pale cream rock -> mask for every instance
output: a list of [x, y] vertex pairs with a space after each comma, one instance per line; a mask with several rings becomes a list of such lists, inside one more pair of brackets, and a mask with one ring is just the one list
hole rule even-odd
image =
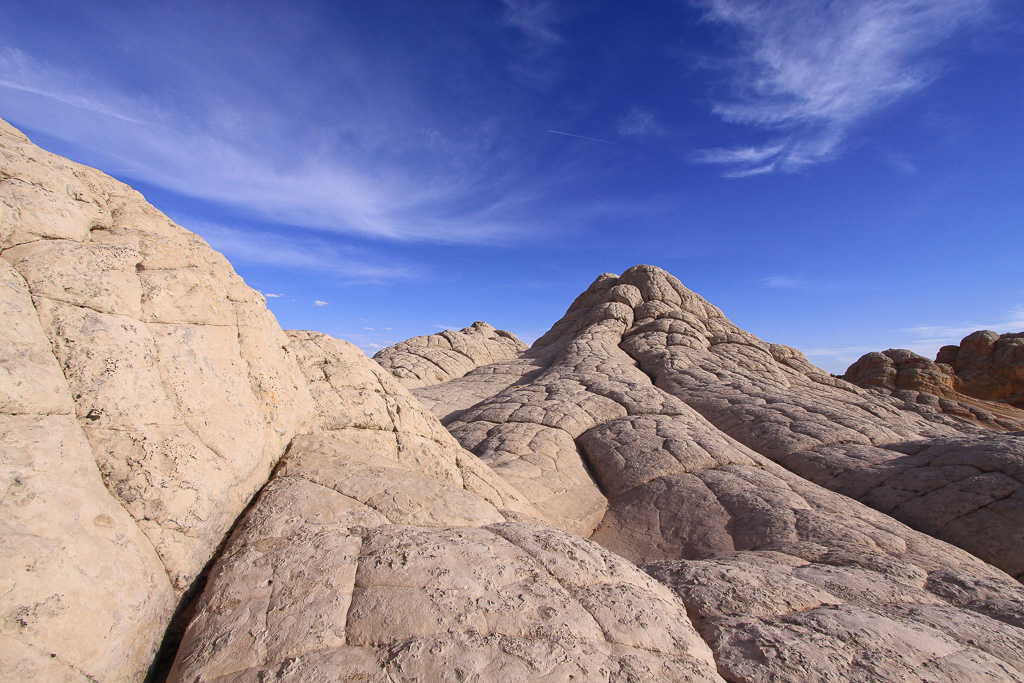
[[485, 322], [477, 321], [471, 326], [458, 331], [446, 330], [432, 335], [415, 337], [378, 351], [374, 356], [375, 360], [397, 378], [408, 389], [433, 385], [461, 377], [477, 367], [514, 358], [528, 347], [513, 334], [504, 330], [497, 330]]
[[312, 403], [285, 339], [259, 294], [247, 287], [218, 253], [148, 205], [139, 194], [103, 174], [39, 150], [21, 136], [9, 132], [1, 138], [0, 186], [6, 211], [2, 257], [23, 276], [72, 393], [79, 422], [85, 429], [108, 487], [116, 494], [157, 548], [178, 591], [186, 589], [211, 556], [231, 524], [265, 480], [293, 434], [312, 417]]
[[32, 305], [27, 284], [5, 261], [0, 260], [0, 377], [0, 470], [4, 493], [0, 508], [0, 676], [4, 680], [141, 680], [149, 666], [176, 598], [156, 551], [136, 523], [104, 487], [88, 441], [74, 414], [73, 398]]
[[[795, 349], [765, 343], [731, 324], [721, 313], [658, 268], [638, 266], [620, 277], [603, 274], [526, 354], [545, 366], [520, 387], [507, 387], [458, 414], [448, 425], [464, 444], [500, 471], [507, 463], [530, 458], [537, 447], [517, 446], [543, 429], [560, 430], [573, 440], [561, 448], [563, 458], [583, 457], [609, 505], [592, 538], [663, 579], [683, 597], [728, 675], [743, 680], [833, 680], [841, 675], [828, 658], [857, 662], [853, 675], [860, 680], [905, 680], [916, 664], [927, 665], [932, 680], [1017, 680], [1024, 676], [1018, 647], [1005, 644], [1024, 641], [1024, 586], [961, 550], [923, 535], [848, 498], [815, 486], [775, 463], [772, 458], [797, 471], [829, 448], [837, 452], [822, 468], [833, 476], [862, 467], [865, 457], [838, 457], [854, 448], [872, 450], [871, 464], [900, 459], [897, 443], [912, 442], [931, 448], [954, 436], [978, 446], [977, 426], [952, 414], [922, 412], [836, 379], [815, 368]], [[963, 478], [923, 464], [904, 473], [920, 484], [937, 477], [941, 488]], [[1014, 459], [992, 457], [992, 446], [979, 446], [990, 456], [973, 461], [1000, 468], [1005, 483]], [[1018, 525], [1006, 517], [989, 538], [1013, 539]], [[584, 499], [590, 483], [579, 480], [566, 497]], [[875, 634], [860, 641], [851, 634], [862, 632]], [[945, 615], [941, 628], [934, 627], [938, 613]], [[818, 640], [826, 644], [824, 654], [816, 654]], [[933, 657], [932, 646], [949, 657]]]
[[192, 584], [294, 436], [313, 420], [313, 403], [284, 336], [259, 293], [247, 287], [221, 255], [147, 204], [137, 192], [103, 174], [41, 150], [4, 122], [0, 131], [0, 303], [5, 323], [0, 331], [0, 412], [3, 460], [10, 489], [3, 502], [5, 561], [14, 563], [4, 574], [4, 637], [18, 640], [22, 659], [8, 664], [22, 677], [59, 678], [54, 668], [99, 680], [142, 680], [182, 592]]
[[290, 344], [297, 356], [317, 405], [316, 431], [332, 432], [343, 440], [394, 459], [404, 467], [477, 495], [496, 507], [533, 517], [542, 516], [523, 494], [500, 478], [459, 444], [431, 413], [422, 406], [395, 378], [351, 344], [320, 333], [289, 330]]
[[[628, 563], [582, 539], [532, 524], [498, 522], [481, 528], [487, 515], [466, 519], [473, 495], [451, 486], [407, 488], [407, 506], [400, 510], [369, 495], [364, 506], [357, 498], [402, 481], [397, 461], [342, 442], [337, 434], [299, 442], [234, 536], [216, 567], [183, 642], [169, 680], [252, 680], [269, 674], [302, 681], [330, 669], [332, 677], [361, 676], [363, 680], [395, 680], [410, 675], [422, 680], [560, 680], [577, 679], [644, 680], [719, 681], [709, 649], [692, 628], [677, 597]], [[413, 509], [430, 509], [438, 516], [416, 525], [403, 524]]]

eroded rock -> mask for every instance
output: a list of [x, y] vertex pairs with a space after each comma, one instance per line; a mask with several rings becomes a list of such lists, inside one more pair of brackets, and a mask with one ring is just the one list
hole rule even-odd
[[[839, 494], [820, 488], [774, 462], [796, 470], [829, 448], [869, 448], [879, 462], [904, 456], [883, 446], [911, 442], [934, 445], [955, 437], [975, 445], [983, 435], [974, 423], [937, 411], [927, 414], [832, 377], [814, 367], [795, 349], [766, 343], [735, 327], [717, 310], [661, 270], [640, 265], [619, 276], [602, 275], [527, 354], [544, 367], [524, 386], [508, 387], [458, 415], [448, 426], [464, 444], [523, 490], [544, 491], [574, 455], [586, 460], [594, 481], [570, 477], [567, 497], [585, 500], [596, 487], [609, 505], [591, 538], [664, 579], [683, 596], [727, 675], [742, 680], [829, 680], [832, 660], [857, 661], [856, 674], [863, 680], [902, 680], [915, 666], [927, 664], [937, 681], [987, 676], [1009, 681], [1021, 676], [1019, 646], [1003, 647], [1021, 637], [1023, 586], [978, 559]], [[510, 463], [535, 460], [536, 448], [516, 445], [547, 429], [567, 436], [532, 479], [508, 472]], [[961, 480], [922, 461], [903, 472], [914, 482], [937, 478], [947, 487]], [[835, 473], [855, 470], [865, 460], [847, 452], [830, 463]], [[1019, 523], [1007, 518], [991, 532], [1002, 539], [1018, 538]], [[1005, 483], [1015, 460], [990, 458]], [[548, 506], [548, 518], [565, 525], [570, 517]], [[816, 644], [833, 629], [839, 634], [819, 653]], [[976, 551], [994, 557], [996, 545]], [[861, 639], [849, 634], [871, 632], [875, 636]], [[946, 616], [941, 629], [935, 627], [938, 614]], [[936, 647], [949, 657], [934, 657]]]
[[177, 600], [194, 581], [296, 433], [313, 417], [308, 389], [262, 296], [245, 285], [220, 254], [146, 203], [139, 193], [101, 173], [41, 150], [6, 123], [0, 126], [0, 241], [5, 295], [0, 382], [4, 466], [19, 495], [5, 498], [6, 581], [4, 635], [19, 642], [19, 660], [5, 660], [5, 665], [47, 672], [60, 663], [75, 675], [104, 680], [137, 680], [148, 667]]
[[446, 330], [432, 335], [415, 337], [378, 351], [373, 358], [396, 377], [405, 387], [410, 389], [438, 384], [464, 375], [478, 367], [515, 357], [527, 347], [513, 334], [504, 330], [497, 330], [485, 322], [478, 321], [460, 331]]

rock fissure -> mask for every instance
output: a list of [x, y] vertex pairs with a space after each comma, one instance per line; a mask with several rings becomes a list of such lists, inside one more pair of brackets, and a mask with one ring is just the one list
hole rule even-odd
[[[794, 348], [766, 343], [733, 325], [721, 312], [658, 267], [640, 266], [599, 277], [532, 348], [484, 323], [409, 340], [378, 352], [376, 365], [352, 346], [317, 333], [281, 331], [260, 294], [248, 288], [220, 255], [111, 178], [40, 150], [0, 122], [0, 177], [20, 180], [0, 183], [3, 248], [0, 341], [16, 351], [0, 359], [1, 449], [12, 469], [2, 511], [20, 549], [2, 560], [14, 583], [0, 591], [0, 614], [32, 613], [31, 628], [0, 623], [0, 679], [19, 667], [44, 667], [50, 678], [77, 677], [66, 661], [102, 680], [140, 680], [173, 657], [169, 681], [245, 678], [436, 680], [455, 674], [489, 680], [785, 680], [852, 676], [895, 683], [925, 664], [937, 679], [1024, 677], [1024, 586], [980, 558], [1024, 576], [1012, 511], [1024, 472], [1022, 435], [998, 433], [1014, 424], [1014, 407], [905, 388], [859, 387], [828, 376]], [[979, 333], [946, 355], [961, 381], [990, 386], [965, 368], [1002, 373], [994, 358], [1013, 360], [1018, 337]], [[914, 524], [933, 516], [958, 549], [849, 498], [847, 493]], [[920, 388], [946, 392], [948, 371], [939, 365]], [[927, 367], [908, 355], [886, 356], [898, 370]], [[937, 516], [967, 510], [956, 525]]]

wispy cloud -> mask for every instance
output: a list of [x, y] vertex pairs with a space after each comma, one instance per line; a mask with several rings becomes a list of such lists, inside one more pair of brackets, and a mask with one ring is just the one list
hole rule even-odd
[[505, 9], [504, 18], [505, 23], [520, 30], [529, 38], [544, 43], [558, 43], [562, 41], [562, 37], [555, 28], [558, 18], [554, 5], [551, 1], [539, 0], [504, 0]]
[[715, 103], [714, 111], [727, 121], [785, 134], [784, 138], [764, 145], [730, 150], [708, 150], [697, 156], [698, 161], [729, 166], [729, 175], [741, 176], [774, 171], [791, 172], [835, 157], [853, 125], [908, 93], [921, 89], [938, 75], [926, 52], [966, 24], [988, 16], [990, 0], [861, 0], [857, 2], [815, 2], [807, 0], [693, 0], [711, 20], [733, 26], [739, 34], [739, 54], [731, 66], [734, 97]]
[[[340, 246], [332, 242], [314, 237], [299, 237], [289, 233], [273, 233], [251, 229], [241, 230], [207, 222], [182, 220], [183, 225], [203, 237], [216, 249], [224, 253], [231, 262], [270, 265], [278, 268], [317, 272], [334, 276], [345, 282], [380, 282], [407, 279], [416, 275], [415, 270], [400, 263], [389, 262], [378, 255]], [[277, 298], [285, 295], [266, 293], [266, 297]]]
[[1024, 331], [1024, 306], [1007, 312], [1001, 320], [996, 321], [972, 322], [950, 325], [921, 325], [905, 328], [903, 332], [911, 334], [914, 338], [912, 343], [919, 345], [935, 345], [958, 344], [962, 338], [973, 332], [980, 330], [991, 330], [1001, 333]]
[[665, 135], [666, 131], [659, 122], [655, 113], [633, 106], [630, 111], [619, 120], [617, 128], [617, 134], [623, 137], [641, 138]]
[[285, 294], [281, 293], [271, 293], [267, 292], [263, 295], [268, 298], [281, 298], [285, 297]]
[[[224, 204], [286, 224], [387, 239], [496, 244], [520, 239], [528, 230], [516, 212], [531, 194], [530, 182], [513, 183], [521, 171], [492, 157], [495, 130], [489, 126], [460, 127], [458, 137], [420, 124], [414, 110], [385, 106], [394, 93], [381, 93], [372, 107], [335, 112], [330, 122], [299, 117], [284, 105], [266, 107], [247, 98], [221, 98], [218, 82], [207, 83], [208, 91], [193, 93], [205, 110], [167, 97], [160, 101], [89, 72], [72, 71], [65, 65], [54, 65], [17, 49], [0, 49], [0, 88], [7, 118], [22, 119], [89, 152], [87, 163], [190, 197]], [[371, 74], [356, 74], [350, 90], [370, 90]], [[508, 193], [506, 180], [521, 191]]]
[[321, 300], [315, 300], [312, 305], [312, 306], [316, 307], [320, 307], [327, 306], [328, 302]]
[[798, 277], [789, 275], [777, 275], [764, 278], [760, 281], [764, 287], [771, 288], [788, 288], [792, 289], [801, 287], [804, 283], [802, 279]]
[[562, 18], [560, 8], [553, 0], [504, 0], [503, 23], [517, 31], [521, 37], [511, 51], [508, 65], [509, 73], [522, 83], [544, 90], [550, 90], [561, 78], [563, 64], [556, 57], [558, 47], [562, 45], [563, 38], [557, 27]]
[[906, 156], [898, 153], [893, 152], [885, 154], [883, 158], [886, 164], [895, 170], [899, 174], [907, 176], [913, 175], [917, 173], [918, 169]]

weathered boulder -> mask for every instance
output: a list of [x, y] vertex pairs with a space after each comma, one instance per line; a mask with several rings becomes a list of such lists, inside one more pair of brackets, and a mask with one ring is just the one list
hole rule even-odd
[[296, 433], [312, 419], [313, 403], [283, 334], [259, 293], [246, 286], [220, 254], [153, 208], [138, 193], [102, 173], [41, 150], [5, 122], [0, 127], [0, 250], [5, 292], [0, 406], [5, 425], [0, 445], [9, 495], [4, 500], [4, 578], [2, 635], [8, 649], [3, 663], [23, 679], [31, 670], [48, 679], [60, 665], [69, 675], [106, 680], [136, 680], [148, 667], [179, 596], [193, 583]]
[[590, 542], [528, 520], [533, 509], [514, 490], [458, 446], [404, 388], [351, 345], [316, 333], [289, 333], [320, 406], [316, 432], [297, 437], [275, 475], [227, 545], [214, 570], [183, 641], [170, 679], [183, 681], [306, 680], [548, 680], [646, 680], [719, 681], [710, 651], [688, 621], [683, 604], [673, 593], [624, 560]]
[[[882, 353], [872, 352], [864, 355], [848, 368], [844, 376], [847, 381], [862, 387], [873, 387], [890, 393], [913, 392], [953, 399], [969, 413], [988, 412], [1015, 424], [1019, 429], [1024, 423], [1024, 394], [1024, 332], [1001, 334], [986, 329], [967, 335], [959, 345], [947, 345], [940, 349], [934, 362], [904, 349], [890, 349]], [[982, 425], [989, 426], [992, 421], [974, 415]], [[1019, 410], [1007, 410], [999, 404], [1007, 404]]]
[[985, 330], [972, 333], [962, 340], [959, 346], [947, 346], [940, 349], [937, 359], [952, 366], [959, 381], [958, 389], [963, 393], [976, 398], [1002, 402], [1024, 409], [1024, 332], [999, 335], [992, 331]]
[[957, 393], [955, 388], [956, 378], [952, 367], [947, 364], [934, 362], [925, 357], [904, 349], [890, 349], [883, 352], [872, 352], [864, 355], [848, 368], [843, 378], [847, 381], [862, 387], [875, 387], [893, 392], [902, 389], [928, 393], [949, 398], [957, 398]]
[[431, 335], [414, 337], [378, 351], [373, 358], [396, 377], [408, 389], [433, 385], [463, 376], [477, 367], [513, 358], [527, 348], [514, 334], [504, 330], [497, 330], [485, 322], [477, 321], [471, 326], [458, 331], [447, 330]]
[[[975, 424], [943, 413], [908, 410], [902, 402], [863, 390], [816, 369], [796, 349], [767, 344], [735, 327], [716, 309], [660, 269], [639, 265], [620, 276], [602, 275], [527, 353], [542, 368], [526, 383], [510, 386], [459, 414], [448, 426], [463, 444], [528, 495], [554, 524], [581, 534], [599, 517], [590, 538], [666, 580], [686, 602], [728, 678], [739, 680], [828, 680], [835, 660], [864, 662], [855, 673], [863, 680], [901, 680], [916, 666], [927, 664], [935, 681], [990, 676], [999, 681], [1023, 676], [1024, 587], [978, 559], [839, 494], [814, 485], [772, 461], [794, 468], [826, 449], [854, 443], [901, 458], [880, 446], [911, 441], [928, 443], [978, 432]], [[953, 485], [962, 480], [923, 461], [905, 472], [910, 479], [936, 478]], [[1014, 457], [990, 458], [1002, 481], [1019, 493]], [[992, 528], [1000, 550], [1019, 535], [1019, 522], [1006, 517]], [[829, 648], [816, 653], [816, 642], [842, 625]], [[862, 462], [847, 456], [834, 467], [852, 471]], [[573, 474], [575, 459], [585, 462], [585, 472]], [[995, 545], [979, 544], [997, 560]], [[736, 600], [729, 608], [719, 603], [729, 596]], [[876, 652], [883, 636], [890, 647]], [[874, 639], [851, 635], [871, 632]]]

